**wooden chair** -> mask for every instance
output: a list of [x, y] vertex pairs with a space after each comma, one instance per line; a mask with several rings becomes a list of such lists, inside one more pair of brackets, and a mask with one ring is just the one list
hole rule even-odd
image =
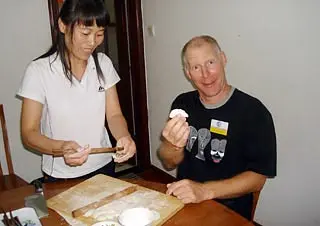
[[251, 221], [254, 221], [254, 216], [257, 204], [259, 199], [260, 193], [262, 191], [256, 191], [258, 192], [254, 192], [253, 195], [253, 203], [251, 215]]
[[9, 143], [7, 130], [5, 117], [4, 113], [4, 109], [2, 104], [0, 104], [0, 117], [2, 133], [3, 136], [4, 148], [9, 175], [4, 175], [3, 172], [0, 161], [0, 192], [2, 191], [20, 187], [23, 186], [28, 185], [28, 183], [18, 176], [14, 174], [14, 171], [11, 156]]

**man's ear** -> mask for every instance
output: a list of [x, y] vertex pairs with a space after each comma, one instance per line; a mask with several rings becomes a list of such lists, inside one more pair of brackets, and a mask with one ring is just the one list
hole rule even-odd
[[220, 53], [221, 61], [223, 62], [224, 68], [226, 66], [227, 62], [227, 58], [224, 52], [222, 50]]
[[190, 80], [191, 80], [191, 77], [189, 69], [185, 66], [184, 69], [185, 76]]
[[60, 32], [65, 34], [67, 29], [67, 27], [62, 21], [60, 17], [58, 20], [58, 25]]

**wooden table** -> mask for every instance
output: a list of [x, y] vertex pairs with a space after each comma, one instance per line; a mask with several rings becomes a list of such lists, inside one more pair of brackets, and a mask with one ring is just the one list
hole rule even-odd
[[[175, 215], [162, 225], [165, 226], [181, 226], [190, 225], [213, 226], [215, 225], [220, 226], [254, 226], [254, 224], [221, 204], [211, 200], [196, 204], [188, 204]], [[33, 186], [30, 185], [6, 191], [0, 193], [0, 205], [6, 209], [16, 209], [24, 207], [24, 197], [33, 194], [34, 190]], [[52, 183], [44, 185], [44, 191], [46, 199], [50, 198], [81, 182], [81, 180], [68, 180], [68, 181]], [[63, 226], [68, 224], [62, 217], [52, 210], [49, 210], [49, 216], [41, 219], [42, 226], [54, 226], [58, 225]], [[161, 192], [166, 192], [166, 186], [164, 184], [137, 179], [131, 179], [126, 181], [140, 185]]]

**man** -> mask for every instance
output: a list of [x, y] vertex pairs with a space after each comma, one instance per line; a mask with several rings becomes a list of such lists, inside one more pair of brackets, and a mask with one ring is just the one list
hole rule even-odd
[[181, 94], [173, 102], [172, 109], [183, 109], [188, 115], [187, 119], [180, 114], [174, 117], [167, 122], [162, 132], [163, 139], [159, 151], [159, 156], [164, 166], [169, 170], [178, 167], [177, 175], [178, 181], [167, 185], [167, 194], [172, 194], [185, 203], [197, 203], [205, 200], [214, 199], [224, 204], [248, 219], [251, 219], [253, 197], [252, 193], [262, 189], [267, 177], [276, 177], [276, 139], [272, 116], [263, 104], [257, 99], [229, 85], [225, 75], [226, 57], [215, 39], [209, 36], [193, 37], [182, 49], [182, 61], [185, 74], [197, 90]]

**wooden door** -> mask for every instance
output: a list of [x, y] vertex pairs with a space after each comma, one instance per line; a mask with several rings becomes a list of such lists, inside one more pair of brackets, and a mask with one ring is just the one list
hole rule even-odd
[[[148, 126], [147, 98], [146, 93], [145, 67], [144, 56], [143, 31], [142, 25], [141, 0], [104, 0], [107, 7], [114, 7], [114, 9], [108, 9], [108, 11], [113, 10], [114, 15], [114, 19], [107, 30], [103, 50], [112, 60], [121, 80], [117, 85], [118, 93], [122, 110], [127, 121], [129, 130], [135, 140], [137, 148], [137, 154], [135, 159], [128, 161], [135, 166], [129, 171], [142, 171], [150, 167], [149, 133]], [[52, 35], [55, 32], [53, 28], [55, 23], [55, 19], [58, 15], [59, 8], [64, 0], [48, 0], [50, 20]], [[116, 33], [116, 37], [112, 36]], [[115, 42], [117, 46], [114, 46]]]
[[[132, 78], [130, 62], [130, 57], [129, 50], [130, 46], [128, 30], [127, 0], [104, 0], [108, 11], [110, 15], [110, 24], [107, 28], [106, 31], [104, 47], [104, 51], [111, 59], [121, 79], [117, 86], [120, 104], [125, 118], [126, 118], [130, 134], [136, 139], [136, 134], [134, 116], [134, 111], [133, 88]], [[117, 164], [116, 169], [117, 172], [131, 168], [137, 165], [137, 155], [135, 158], [131, 158], [127, 163]], [[114, 146], [116, 142], [113, 138], [112, 141]]]

